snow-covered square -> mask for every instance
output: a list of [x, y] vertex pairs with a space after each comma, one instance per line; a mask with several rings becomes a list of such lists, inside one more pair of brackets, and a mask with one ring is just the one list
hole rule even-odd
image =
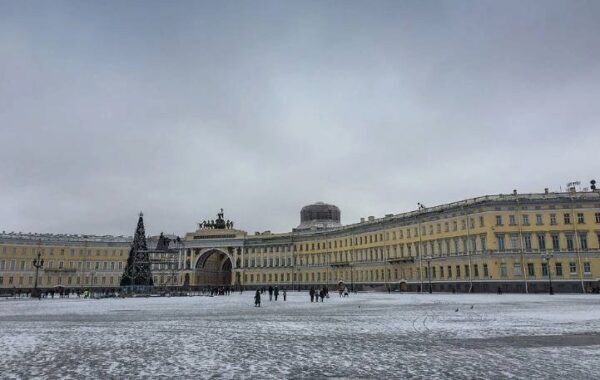
[[340, 299], [336, 293], [322, 303], [311, 303], [307, 293], [289, 292], [287, 301], [270, 301], [264, 295], [261, 309], [253, 307], [253, 292], [228, 296], [202, 297], [142, 298], [87, 300], [82, 299], [0, 300], [0, 378], [146, 378], [150, 377], [205, 378], [410, 378], [553, 378], [588, 379], [596, 377], [600, 362], [600, 297], [591, 295], [397, 294], [363, 293]]

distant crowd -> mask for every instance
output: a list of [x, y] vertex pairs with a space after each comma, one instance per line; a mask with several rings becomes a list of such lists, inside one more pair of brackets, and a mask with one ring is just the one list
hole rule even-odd
[[[270, 286], [267, 288], [262, 287], [256, 290], [254, 297], [254, 307], [261, 307], [261, 299], [265, 292], [267, 292], [269, 297], [269, 301], [277, 301], [279, 297], [280, 293], [280, 289], [276, 286]], [[319, 289], [312, 287], [309, 290], [310, 302], [324, 302], [325, 298], [329, 298], [329, 288], [325, 286]], [[339, 297], [349, 297], [349, 292], [347, 287], [339, 288]], [[283, 301], [287, 301], [287, 291], [284, 287], [281, 292], [283, 297]]]

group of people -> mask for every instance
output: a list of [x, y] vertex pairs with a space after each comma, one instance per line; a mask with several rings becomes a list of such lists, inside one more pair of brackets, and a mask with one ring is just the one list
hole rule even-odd
[[75, 296], [78, 298], [84, 297], [89, 299], [90, 293], [89, 289], [84, 289], [83, 291], [80, 289], [72, 290], [59, 287], [55, 289], [45, 289], [47, 290], [38, 289], [23, 291], [20, 289], [13, 289], [12, 293], [13, 297], [18, 298], [36, 298], [40, 299], [45, 298], [71, 298], [71, 296]]
[[345, 286], [342, 288], [341, 286], [338, 291], [340, 297], [349, 297], [349, 291], [347, 287]]
[[230, 295], [232, 294], [232, 290], [231, 287], [210, 287], [208, 292], [210, 293], [210, 296], [221, 295]]
[[323, 302], [325, 298], [329, 298], [329, 291], [327, 287], [325, 286], [319, 290], [311, 287], [309, 291], [310, 298], [311, 302], [319, 302], [319, 297], [322, 303]]
[[[277, 301], [279, 297], [280, 291], [278, 287], [269, 286], [268, 291], [267, 289], [269, 296], [269, 301], [273, 301], [273, 298]], [[254, 297], [255, 303], [255, 307], [260, 307], [261, 303], [261, 295], [265, 293], [265, 289], [264, 287], [260, 289], [257, 289]], [[282, 291], [283, 301], [287, 301], [287, 292], [285, 288]]]

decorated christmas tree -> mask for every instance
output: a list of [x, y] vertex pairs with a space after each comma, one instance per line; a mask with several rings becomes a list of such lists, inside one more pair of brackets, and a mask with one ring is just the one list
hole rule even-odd
[[128, 258], [121, 281], [121, 286], [152, 286], [153, 282], [149, 257], [147, 250], [147, 248], [143, 218], [143, 213], [140, 213], [132, 245], [130, 249]]

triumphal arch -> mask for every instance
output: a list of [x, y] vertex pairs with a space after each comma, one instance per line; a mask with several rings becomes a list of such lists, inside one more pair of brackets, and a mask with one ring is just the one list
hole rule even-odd
[[180, 253], [183, 269], [183, 285], [192, 287], [215, 286], [234, 286], [241, 285], [241, 257], [246, 231], [234, 229], [234, 222], [224, 219], [223, 208], [214, 220], [209, 220], [198, 223], [198, 229], [185, 235]]

